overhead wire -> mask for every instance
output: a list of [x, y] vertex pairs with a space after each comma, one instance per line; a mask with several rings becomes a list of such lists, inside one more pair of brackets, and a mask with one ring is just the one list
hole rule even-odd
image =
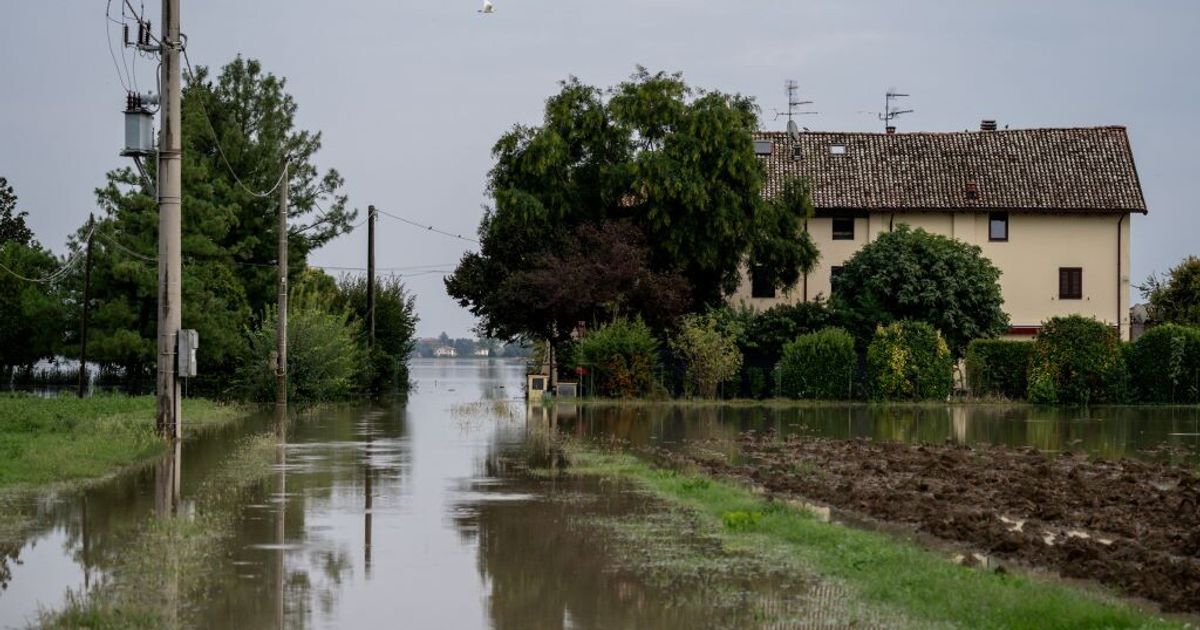
[[468, 242], [479, 243], [477, 239], [466, 237], [462, 235], [440, 229], [433, 226], [419, 223], [383, 210], [376, 209], [376, 212], [409, 225], [420, 228], [445, 236]]
[[[106, 23], [105, 26], [108, 49], [121, 84], [123, 88], [126, 92], [130, 91], [130, 87], [121, 68], [121, 64], [117, 61], [116, 54], [113, 47], [111, 35], [111, 27]], [[111, 6], [112, 0], [108, 0], [106, 8], [106, 21], [124, 26], [124, 22], [116, 20], [111, 17]], [[124, 59], [124, 49], [122, 52], [122, 59]]]
[[[0, 262], [0, 268], [15, 277], [21, 280], [32, 283], [47, 284], [55, 281], [63, 277], [83, 258], [84, 250], [81, 249], [77, 251], [54, 272], [41, 278], [31, 278], [19, 273]], [[82, 240], [87, 241], [95, 232], [94, 226]]]
[[[281, 169], [279, 176], [270, 189], [262, 192], [253, 190], [244, 183], [233, 168], [221, 144], [215, 127], [204, 103], [204, 99], [201, 97], [196, 99], [210, 131], [219, 156], [237, 184], [246, 192], [256, 197], [263, 198], [271, 196], [284, 182], [288, 169]], [[195, 82], [195, 74], [187, 52], [186, 39], [184, 37], [184, 45], [180, 47], [188, 73], [190, 81]]]

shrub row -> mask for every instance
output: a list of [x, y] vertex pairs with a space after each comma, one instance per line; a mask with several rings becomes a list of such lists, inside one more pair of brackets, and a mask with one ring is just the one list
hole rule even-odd
[[974, 396], [1006, 398], [1012, 400], [1020, 400], [1025, 398], [1028, 387], [1029, 362], [1034, 343], [1018, 340], [982, 339], [973, 341], [969, 344], [965, 360], [968, 386]]
[[[1079, 315], [1048, 319], [1035, 341], [975, 340], [966, 351], [967, 382], [973, 395], [1028, 400], [1036, 403], [1077, 405], [1130, 402], [1191, 404], [1200, 402], [1200, 329], [1167, 324], [1151, 329], [1134, 344], [1122, 344], [1113, 326]], [[797, 336], [782, 346], [772, 379], [770, 368], [746, 364], [739, 374], [740, 351], [721, 319], [708, 315], [688, 318], [670, 345], [684, 364], [688, 391], [709, 397], [715, 396], [718, 383], [734, 378], [751, 382], [759, 392], [773, 380], [776, 396], [807, 399], [846, 399], [864, 396], [881, 400], [935, 400], [948, 398], [953, 388], [954, 359], [942, 334], [925, 322], [903, 321], [878, 327], [862, 355], [857, 352], [855, 338], [843, 328], [829, 327]], [[593, 374], [596, 394], [607, 396], [644, 396], [654, 388], [659, 345], [651, 329], [640, 321], [618, 321], [598, 329], [578, 343], [576, 360]]]
[[1200, 328], [1188, 327], [1172, 324], [1164, 324], [1152, 328], [1131, 345], [1127, 353], [1127, 364], [1131, 378], [1133, 396], [1138, 402], [1159, 403], [1200, 403]]

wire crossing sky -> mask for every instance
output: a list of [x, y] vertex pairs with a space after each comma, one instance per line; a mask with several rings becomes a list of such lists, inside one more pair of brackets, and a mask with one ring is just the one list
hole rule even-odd
[[[1200, 53], [1200, 3], [1190, 0], [1014, 0], [998, 3], [915, 0], [902, 3], [877, 1], [657, 0], [515, 0], [498, 3], [494, 13], [482, 14], [476, 1], [361, 0], [337, 5], [313, 0], [182, 0], [182, 27], [191, 64], [218, 68], [240, 54], [261, 60], [265, 70], [286, 78], [299, 106], [297, 125], [324, 134], [316, 165], [338, 168], [361, 220], [369, 203], [380, 209], [378, 266], [404, 269], [405, 281], [417, 295], [420, 335], [466, 336], [474, 321], [445, 294], [440, 271], [472, 248], [483, 211], [492, 144], [514, 124], [538, 124], [545, 100], [568, 75], [605, 88], [630, 75], [639, 63], [651, 70], [682, 71], [690, 85], [754, 96], [763, 110], [763, 128], [781, 130], [787, 121], [772, 114], [787, 107], [786, 81], [794, 78], [811, 114], [798, 122], [813, 130], [877, 131], [887, 89], [910, 95], [900, 105], [914, 111], [895, 120], [901, 132], [976, 129], [984, 117], [1010, 127], [1127, 125], [1150, 215], [1132, 217], [1133, 284], [1199, 250], [1200, 219], [1191, 182], [1200, 168], [1200, 83], [1191, 79]], [[96, 209], [94, 192], [110, 169], [132, 165], [117, 155], [123, 142], [124, 85], [157, 92], [156, 62], [122, 47], [121, 16], [142, 11], [159, 28], [159, 1], [72, 0], [8, 4], [1, 24], [0, 173], [13, 185], [38, 240], [64, 255], [67, 241]], [[366, 267], [366, 229], [358, 229], [315, 252], [311, 263], [332, 268]]]

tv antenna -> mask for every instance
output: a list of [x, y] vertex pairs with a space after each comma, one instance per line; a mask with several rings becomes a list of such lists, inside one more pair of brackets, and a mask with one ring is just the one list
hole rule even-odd
[[878, 114], [879, 119], [885, 123], [885, 131], [892, 126], [892, 121], [902, 115], [915, 111], [911, 109], [903, 110], [899, 109], [892, 103], [899, 98], [906, 98], [911, 95], [903, 93], [898, 93], [895, 88], [890, 88], [887, 92], [885, 98], [885, 110]]
[[788, 120], [787, 127], [787, 131], [793, 142], [798, 141], [800, 130], [793, 117], [803, 115], [814, 115], [819, 112], [813, 111], [796, 111], [799, 106], [813, 104], [812, 100], [800, 100], [798, 93], [798, 83], [794, 80], [788, 80], [785, 84], [788, 97], [788, 104], [786, 112], [775, 109], [775, 119], [786, 116]]

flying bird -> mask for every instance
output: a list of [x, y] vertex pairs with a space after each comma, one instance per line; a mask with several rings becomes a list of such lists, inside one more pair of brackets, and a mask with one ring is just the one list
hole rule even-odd
[[491, 0], [484, 0], [483, 8], [478, 11], [480, 13], [487, 14], [491, 14], [495, 12], [494, 6]]

